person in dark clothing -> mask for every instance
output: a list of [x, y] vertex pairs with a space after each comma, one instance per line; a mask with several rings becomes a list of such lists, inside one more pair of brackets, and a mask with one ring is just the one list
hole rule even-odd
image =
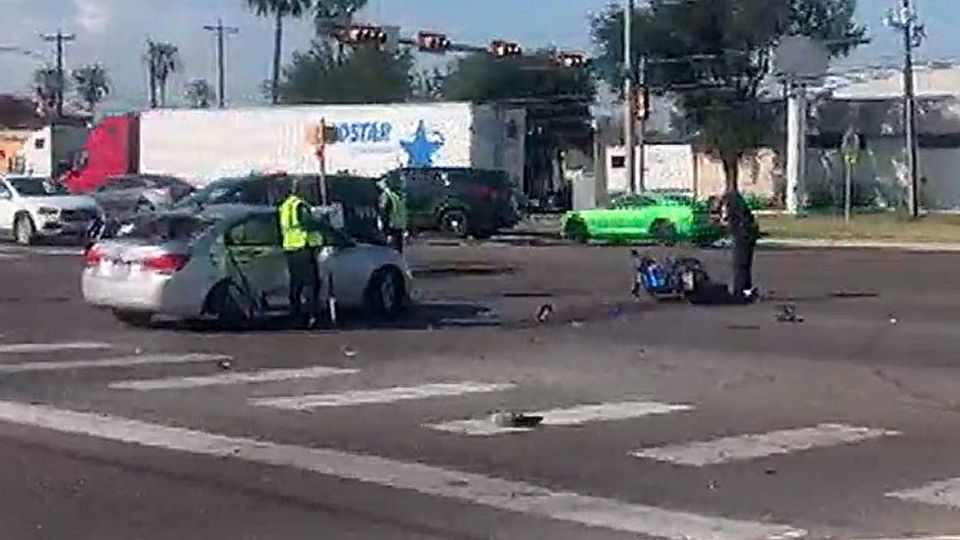
[[755, 218], [741, 194], [737, 191], [729, 191], [723, 198], [721, 204], [723, 220], [733, 241], [733, 255], [732, 260], [734, 280], [731, 293], [735, 301], [748, 302], [755, 300], [755, 294], [752, 276], [752, 268], [755, 248], [759, 235], [759, 228]]

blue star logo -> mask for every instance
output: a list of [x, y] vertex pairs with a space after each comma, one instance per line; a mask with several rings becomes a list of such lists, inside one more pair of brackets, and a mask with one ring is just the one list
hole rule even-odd
[[408, 141], [401, 141], [401, 146], [408, 156], [408, 166], [415, 167], [429, 167], [433, 165], [435, 154], [445, 145], [445, 140], [442, 134], [438, 132], [432, 132], [432, 139], [428, 135], [425, 123], [422, 119], [419, 124], [415, 135], [413, 139]]

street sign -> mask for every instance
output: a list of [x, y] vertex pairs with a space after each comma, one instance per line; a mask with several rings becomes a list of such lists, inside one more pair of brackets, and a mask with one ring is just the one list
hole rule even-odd
[[846, 131], [842, 140], [841, 148], [845, 161], [850, 164], [856, 164], [859, 159], [860, 151], [862, 142], [860, 136], [851, 128]]

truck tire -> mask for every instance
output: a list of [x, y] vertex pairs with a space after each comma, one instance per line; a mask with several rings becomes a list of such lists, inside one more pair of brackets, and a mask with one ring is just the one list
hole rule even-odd
[[36, 235], [36, 230], [32, 219], [28, 214], [22, 213], [17, 216], [14, 225], [14, 237], [17, 243], [21, 245], [28, 246], [34, 243]]

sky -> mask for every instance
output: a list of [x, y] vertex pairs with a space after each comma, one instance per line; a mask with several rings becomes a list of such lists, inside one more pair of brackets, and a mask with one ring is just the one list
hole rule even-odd
[[[195, 77], [215, 81], [215, 43], [213, 35], [201, 28], [222, 18], [225, 24], [240, 27], [240, 34], [227, 39], [227, 99], [232, 104], [252, 104], [262, 99], [258, 88], [269, 75], [272, 55], [272, 21], [255, 17], [246, 7], [246, 0], [0, 0], [4, 31], [0, 35], [0, 47], [20, 47], [43, 55], [49, 63], [53, 61], [52, 46], [41, 41], [40, 34], [61, 29], [76, 35], [76, 41], [68, 45], [66, 61], [68, 67], [97, 62], [104, 63], [110, 74], [114, 88], [107, 107], [115, 111], [145, 106], [147, 73], [142, 58], [146, 38], [175, 43], [180, 48], [185, 69], [171, 81], [169, 93], [179, 100], [184, 84]], [[514, 39], [530, 49], [552, 44], [560, 48], [590, 51], [589, 16], [605, 7], [611, 0], [372, 0], [361, 17], [373, 23], [400, 25], [406, 35], [422, 29], [446, 32], [454, 41], [483, 45], [494, 38]], [[930, 36], [917, 53], [922, 60], [960, 60], [960, 41], [953, 38], [960, 19], [960, 0], [914, 0]], [[898, 0], [859, 0], [858, 21], [868, 26], [873, 42], [843, 62], [848, 65], [892, 64], [898, 61], [898, 35], [881, 24], [884, 14]], [[29, 93], [30, 73], [46, 60], [0, 51], [0, 92]], [[289, 22], [284, 55], [308, 45], [314, 32], [308, 21]]]

